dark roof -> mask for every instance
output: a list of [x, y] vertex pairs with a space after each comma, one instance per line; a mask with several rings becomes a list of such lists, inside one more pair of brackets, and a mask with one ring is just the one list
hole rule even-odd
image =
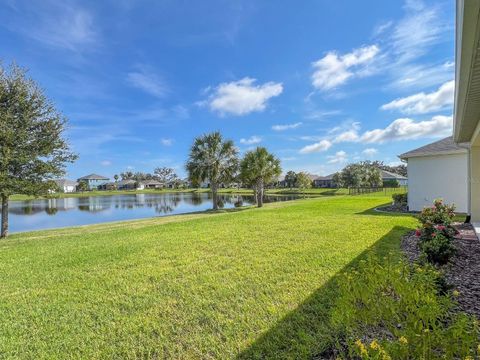
[[145, 180], [140, 182], [144, 184], [145, 185], [162, 185], [164, 184], [156, 180], [150, 179], [152, 180]]
[[77, 184], [77, 182], [71, 180], [65, 179], [57, 179], [53, 181], [57, 184], [57, 186], [61, 187], [68, 186], [76, 186]]
[[107, 177], [96, 174], [90, 174], [88, 175], [80, 178], [77, 180], [109, 180], [109, 178]]
[[460, 145], [455, 143], [452, 136], [448, 137], [440, 140], [399, 155], [399, 158], [403, 159], [407, 159], [412, 157], [427, 156], [437, 155], [444, 154], [448, 154], [463, 153], [467, 151], [465, 146]]
[[382, 179], [392, 179], [403, 180], [407, 180], [407, 177], [406, 177], [402, 175], [391, 172], [384, 170], [380, 170], [381, 172]]
[[334, 175], [335, 174], [329, 174], [331, 175], [324, 176], [320, 176], [316, 179], [314, 180], [332, 180]]

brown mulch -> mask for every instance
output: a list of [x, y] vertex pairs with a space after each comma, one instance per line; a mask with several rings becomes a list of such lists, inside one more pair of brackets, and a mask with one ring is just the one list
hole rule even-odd
[[[459, 232], [454, 241], [456, 252], [450, 263], [442, 267], [447, 283], [460, 293], [457, 299], [460, 311], [463, 311], [473, 315], [480, 319], [480, 241], [476, 236], [471, 224], [457, 223], [454, 225]], [[411, 263], [419, 259], [420, 253], [418, 245], [418, 240], [414, 232], [410, 232], [402, 238], [402, 249]]]

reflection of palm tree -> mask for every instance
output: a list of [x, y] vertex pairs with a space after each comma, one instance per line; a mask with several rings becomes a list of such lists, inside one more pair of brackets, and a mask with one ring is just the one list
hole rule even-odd
[[47, 207], [45, 210], [45, 212], [49, 215], [55, 215], [58, 211], [59, 210], [55, 207]]

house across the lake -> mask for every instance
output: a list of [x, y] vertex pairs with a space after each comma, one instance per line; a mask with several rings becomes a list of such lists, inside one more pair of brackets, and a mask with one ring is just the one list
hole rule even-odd
[[385, 184], [389, 182], [392, 182], [397, 181], [400, 186], [407, 186], [408, 184], [408, 178], [402, 175], [391, 172], [384, 170], [380, 170], [381, 174], [382, 180]]
[[58, 180], [54, 180], [60, 191], [64, 192], [65, 193], [71, 193], [76, 191], [77, 182], [71, 180], [65, 179], [56, 179]]
[[108, 182], [109, 178], [107, 177], [96, 174], [91, 174], [77, 179], [78, 182], [84, 182], [86, 183], [89, 190], [96, 190], [100, 187], [99, 186], [103, 185]]
[[334, 188], [335, 186], [333, 179], [334, 174], [329, 174], [331, 175], [323, 176], [317, 176], [313, 181], [313, 187], [318, 188]]

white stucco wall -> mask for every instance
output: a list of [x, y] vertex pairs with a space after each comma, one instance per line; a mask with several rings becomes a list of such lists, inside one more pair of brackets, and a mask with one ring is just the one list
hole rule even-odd
[[408, 201], [409, 209], [415, 211], [420, 211], [423, 207], [432, 205], [433, 200], [437, 198], [443, 198], [446, 203], [455, 203], [457, 212], [468, 212], [468, 156], [466, 152], [460, 154], [441, 155], [418, 157], [413, 157], [408, 159]]

